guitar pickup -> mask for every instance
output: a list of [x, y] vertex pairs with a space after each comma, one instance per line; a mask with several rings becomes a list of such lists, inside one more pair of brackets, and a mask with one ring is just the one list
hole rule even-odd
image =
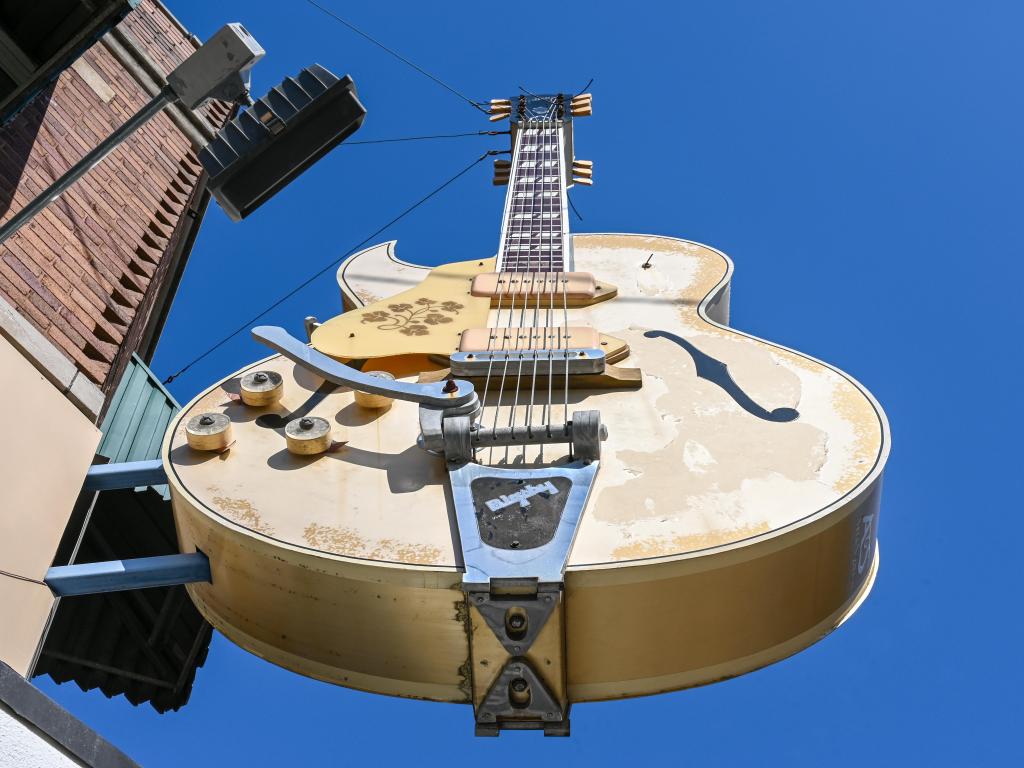
[[474, 277], [471, 284], [471, 294], [476, 297], [489, 297], [496, 301], [502, 300], [506, 303], [519, 302], [538, 297], [549, 297], [556, 303], [565, 299], [571, 302], [576, 302], [594, 299], [597, 293], [597, 284], [593, 274], [582, 272], [498, 272], [478, 274]]
[[523, 350], [556, 350], [593, 349], [601, 346], [600, 334], [592, 327], [553, 326], [544, 327], [471, 328], [464, 330], [460, 338], [459, 352], [470, 352], [477, 353], [502, 351], [507, 352]]
[[477, 377], [506, 374], [510, 372], [528, 376], [551, 376], [581, 374], [598, 374], [604, 372], [606, 359], [604, 351], [598, 348], [562, 349], [546, 349], [496, 350], [469, 352], [455, 352], [450, 357], [451, 374], [460, 377]]

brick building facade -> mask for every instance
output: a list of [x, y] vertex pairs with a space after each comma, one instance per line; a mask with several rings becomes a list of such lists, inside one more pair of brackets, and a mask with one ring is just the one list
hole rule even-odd
[[[0, 297], [49, 342], [78, 372], [76, 387], [65, 390], [85, 413], [96, 420], [135, 350], [149, 358], [207, 198], [197, 152], [229, 118], [229, 105], [213, 103], [192, 114], [177, 107], [166, 108], [0, 248]], [[0, 221], [6, 220], [147, 102], [163, 83], [163, 76], [194, 51], [198, 44], [159, 1], [146, 0], [41, 90], [0, 129]]]

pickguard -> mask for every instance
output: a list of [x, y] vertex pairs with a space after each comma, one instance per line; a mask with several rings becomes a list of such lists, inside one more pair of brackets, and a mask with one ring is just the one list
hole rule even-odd
[[458, 349], [461, 333], [466, 328], [486, 326], [490, 305], [490, 298], [471, 296], [470, 287], [474, 276], [493, 270], [494, 258], [447, 264], [431, 270], [423, 281], [412, 288], [346, 312], [327, 321], [315, 330], [311, 340], [314, 348], [332, 357], [343, 359], [369, 359], [411, 354], [446, 355]]

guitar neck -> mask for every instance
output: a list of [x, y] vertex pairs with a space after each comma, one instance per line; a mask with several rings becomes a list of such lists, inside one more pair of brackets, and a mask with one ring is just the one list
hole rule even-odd
[[533, 120], [521, 123], [515, 131], [513, 155], [505, 204], [498, 258], [498, 272], [555, 272], [572, 271], [573, 263], [567, 213], [567, 137], [565, 124], [560, 121]]

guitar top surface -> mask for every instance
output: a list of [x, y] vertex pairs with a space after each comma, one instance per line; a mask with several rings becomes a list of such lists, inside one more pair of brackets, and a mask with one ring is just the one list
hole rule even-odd
[[[618, 285], [617, 298], [572, 312], [574, 321], [628, 342], [630, 357], [621, 365], [641, 368], [644, 386], [637, 390], [569, 390], [569, 411], [599, 407], [610, 436], [603, 446], [602, 464], [571, 555], [569, 568], [611, 566], [699, 553], [760, 537], [812, 519], [857, 494], [880, 469], [887, 449], [884, 416], [868, 393], [847, 375], [807, 356], [724, 327], [702, 316], [710, 304], [713, 314], [725, 299], [732, 267], [725, 255], [705, 246], [669, 237], [574, 235], [576, 265]], [[416, 447], [416, 405], [398, 401], [383, 414], [359, 407], [346, 387], [322, 389], [323, 381], [282, 358], [249, 367], [275, 369], [285, 377], [285, 393], [279, 405], [258, 413], [232, 399], [232, 378], [205, 393], [183, 410], [168, 449], [176, 479], [211, 517], [287, 546], [325, 555], [421, 568], [457, 568], [444, 463]], [[369, 304], [381, 286], [401, 287], [404, 273], [417, 283], [425, 274], [394, 259], [394, 244], [383, 244], [355, 258], [345, 271], [346, 289]], [[235, 443], [227, 453], [197, 460], [185, 443], [183, 425], [192, 414], [223, 409], [234, 422]], [[329, 419], [340, 447], [316, 457], [295, 457], [285, 449], [282, 418], [302, 413]], [[377, 335], [402, 338], [402, 325], [379, 316]], [[552, 411], [562, 413], [564, 394], [556, 388]], [[394, 370], [415, 380], [416, 370]], [[437, 304], [455, 300], [439, 293]], [[517, 466], [514, 452], [506, 466]]]

